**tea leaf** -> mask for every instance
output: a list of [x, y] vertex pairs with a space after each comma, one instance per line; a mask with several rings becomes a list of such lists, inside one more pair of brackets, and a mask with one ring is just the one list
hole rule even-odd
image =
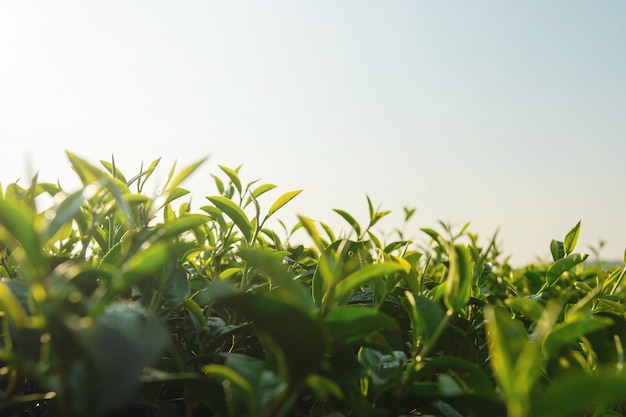
[[7, 315], [16, 325], [20, 326], [24, 325], [26, 318], [26, 313], [22, 305], [10, 289], [3, 280], [0, 280], [0, 310], [7, 314]]
[[535, 321], [539, 321], [543, 313], [544, 308], [541, 304], [528, 298], [514, 297], [505, 300], [505, 304], [515, 311], [521, 313], [525, 316], [531, 320]]
[[552, 286], [556, 283], [563, 273], [567, 271], [586, 260], [589, 254], [570, 254], [563, 258], [558, 260], [551, 265], [548, 269], [546, 273], [546, 282], [548, 286]]
[[266, 220], [282, 207], [303, 191], [301, 190], [297, 190], [289, 192], [284, 194], [275, 201], [270, 208], [266, 216], [265, 215], [265, 220]]
[[252, 226], [242, 209], [231, 200], [222, 196], [207, 197], [207, 199], [226, 214], [237, 226], [245, 238], [247, 242], [250, 242], [252, 238]]
[[44, 239], [49, 239], [53, 237], [60, 228], [64, 226], [72, 220], [80, 210], [84, 199], [84, 192], [81, 190], [67, 196], [53, 212], [54, 216], [46, 228], [44, 234]]
[[244, 293], [218, 299], [219, 302], [251, 319], [256, 329], [267, 335], [275, 342], [279, 355], [278, 359], [284, 362], [289, 380], [295, 383], [302, 380], [317, 370], [325, 352], [325, 336], [320, 326], [300, 310], [280, 300], [262, 296]]
[[504, 309], [486, 306], [484, 311], [492, 365], [495, 377], [507, 401], [508, 415], [521, 417], [529, 415], [530, 404], [530, 394], [535, 383], [541, 372], [541, 363], [538, 356], [538, 349], [536, 344], [528, 340], [527, 332], [520, 322], [511, 319]]
[[405, 306], [409, 311], [409, 316], [411, 320], [414, 342], [415, 347], [419, 344], [432, 345], [435, 341], [437, 330], [444, 318], [444, 313], [439, 305], [430, 299], [420, 295], [415, 296], [411, 293], [407, 291], [405, 293], [407, 306]]
[[569, 255], [574, 249], [578, 240], [581, 224], [580, 220], [568, 233], [565, 238], [563, 244], [563, 248], [565, 255]]
[[354, 272], [338, 283], [335, 288], [335, 299], [339, 300], [346, 296], [353, 290], [365, 284], [373, 279], [395, 273], [403, 270], [403, 266], [394, 262], [386, 262], [377, 264], [367, 265]]
[[369, 308], [354, 306], [340, 306], [335, 308], [327, 314], [324, 320], [328, 328], [331, 339], [335, 345], [341, 346], [363, 340], [370, 334], [383, 330], [398, 330], [398, 325], [392, 318], [385, 314]]
[[176, 188], [196, 170], [209, 158], [206, 157], [196, 162], [191, 164], [183, 169], [172, 181], [169, 185], [168, 189], [171, 190]]
[[73, 367], [70, 375], [74, 390], [72, 398], [78, 409], [84, 410], [84, 415], [101, 415], [125, 403], [139, 384], [143, 369], [156, 361], [164, 348], [169, 336], [161, 321], [126, 303], [115, 303], [108, 306], [92, 327], [86, 329], [80, 336], [94, 366]]
[[219, 167], [229, 178], [238, 191], [241, 196], [242, 191], [242, 187], [241, 182], [236, 171], [232, 169], [222, 165], [219, 165]]
[[32, 266], [37, 267], [41, 266], [43, 262], [42, 246], [38, 236], [33, 226], [33, 222], [32, 218], [34, 214], [30, 208], [17, 201], [11, 201], [4, 199], [0, 199], [0, 225], [4, 227], [23, 247]]
[[280, 296], [286, 301], [291, 301], [291, 304], [306, 311], [312, 311], [315, 307], [310, 296], [307, 295], [303, 288], [292, 276], [284, 265], [269, 253], [265, 251], [256, 249], [243, 249], [238, 253], [241, 257], [255, 267], [262, 273], [268, 277], [273, 284], [284, 290]]
[[552, 240], [550, 246], [550, 248], [553, 259], [555, 262], [563, 258], [565, 255], [564, 243], [560, 241]]
[[246, 398], [246, 402], [251, 405], [254, 403], [254, 390], [252, 386], [245, 378], [226, 366], [217, 364], [210, 364], [202, 367], [202, 372], [210, 376], [221, 379], [224, 379], [228, 381]]
[[210, 217], [205, 215], [197, 214], [188, 214], [181, 217], [176, 218], [164, 224], [161, 230], [161, 238], [166, 238], [175, 236], [179, 235], [184, 232], [198, 226], [205, 224], [210, 221]]
[[553, 330], [548, 333], [542, 343], [542, 349], [545, 356], [550, 357], [557, 353], [558, 349], [564, 345], [577, 341], [581, 336], [610, 326], [614, 322], [610, 319], [601, 317], [584, 317], [583, 319], [568, 323], [561, 323], [556, 325]]
[[356, 233], [357, 237], [361, 235], [361, 228], [357, 221], [347, 212], [343, 210], [339, 209], [334, 209], [332, 210], [336, 212], [350, 224]]
[[257, 198], [263, 194], [275, 188], [277, 188], [277, 186], [273, 184], [264, 184], [262, 185], [261, 185], [256, 188], [250, 193], [256, 198]]
[[626, 377], [607, 374], [598, 375], [578, 373], [571, 373], [555, 381], [547, 387], [537, 401], [533, 415], [539, 417], [566, 417], [578, 415], [582, 416], [597, 408], [609, 406], [622, 402], [626, 396]]
[[468, 303], [473, 279], [473, 274], [470, 256], [467, 248], [461, 245], [454, 245], [450, 244], [448, 249], [449, 261], [449, 270], [448, 274], [446, 292], [444, 296], [444, 301], [449, 310], [458, 311], [464, 307]]
[[307, 232], [312, 239], [319, 251], [322, 252], [324, 251], [324, 246], [322, 243], [321, 239], [313, 221], [305, 216], [298, 215], [300, 222]]

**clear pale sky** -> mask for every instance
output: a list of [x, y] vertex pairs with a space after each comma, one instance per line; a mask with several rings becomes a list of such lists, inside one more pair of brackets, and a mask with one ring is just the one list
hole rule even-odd
[[367, 214], [366, 193], [375, 204], [396, 213], [381, 222], [378, 231], [401, 227], [402, 206], [416, 207], [418, 211], [405, 230], [408, 237], [424, 240], [420, 227], [437, 228], [437, 218], [460, 225], [469, 220], [484, 244], [499, 225], [502, 246], [516, 264], [548, 256], [550, 239], [562, 237], [581, 218], [580, 250], [605, 239], [604, 257], [621, 259], [626, 243], [626, 2], [620, 1], [309, 1], [170, 2], [162, 1], [6, 1], [0, 7], [0, 181], [4, 184], [39, 173], [40, 180], [57, 181], [71, 189], [78, 186], [63, 152], [67, 149], [95, 163], [112, 155], [126, 175], [137, 173], [140, 164], [162, 156], [160, 175], [163, 179], [175, 159], [181, 167], [209, 155], [209, 162], [186, 183], [199, 206], [207, 195], [217, 194], [209, 174], [220, 172], [216, 165], [243, 166], [240, 173], [244, 180], [260, 179], [280, 186], [260, 202], [267, 208], [282, 192], [301, 188], [305, 191], [277, 216], [293, 226], [298, 212], [341, 229], [345, 223], [332, 209], [343, 208], [365, 223]]

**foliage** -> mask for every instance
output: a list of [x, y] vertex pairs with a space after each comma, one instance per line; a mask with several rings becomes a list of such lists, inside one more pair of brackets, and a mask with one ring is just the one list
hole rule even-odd
[[[69, 161], [84, 187], [68, 194], [60, 185], [33, 180], [26, 189], [15, 183], [0, 188], [0, 416], [240, 416], [263, 417], [286, 416], [334, 417], [345, 416], [604, 416], [626, 414], [623, 338], [626, 334], [625, 267], [585, 266], [586, 255], [575, 252], [581, 223], [549, 246], [553, 261], [514, 269], [502, 255], [495, 235], [484, 247], [466, 225], [459, 231], [442, 222], [439, 229], [420, 229], [428, 243], [418, 246], [398, 232], [397, 240], [384, 241], [372, 228], [390, 212], [375, 209], [369, 197], [366, 228], [345, 210], [335, 210], [354, 233], [339, 237], [328, 225], [303, 217], [290, 229], [283, 222], [284, 234], [265, 228], [267, 221], [301, 191], [285, 192], [264, 209], [261, 200], [276, 186], [242, 181], [238, 169], [220, 167], [222, 174], [213, 176], [217, 191], [196, 214], [183, 198], [190, 193], [179, 186], [203, 161], [177, 171], [174, 165], [156, 197], [144, 195], [144, 187], [159, 163], [158, 159], [128, 180], [112, 160], [97, 167], [68, 152]], [[313, 246], [291, 243], [298, 228], [308, 233]], [[406, 208], [407, 222], [416, 210]]]

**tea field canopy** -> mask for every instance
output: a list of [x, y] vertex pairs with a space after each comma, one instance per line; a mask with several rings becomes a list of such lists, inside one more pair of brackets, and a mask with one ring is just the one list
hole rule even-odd
[[129, 175], [137, 172], [140, 164], [162, 157], [159, 174], [162, 180], [175, 159], [179, 168], [210, 154], [209, 162], [184, 185], [193, 192], [195, 205], [205, 204], [204, 196], [215, 194], [210, 173], [217, 173], [219, 164], [234, 168], [243, 163], [242, 179], [260, 179], [278, 185], [280, 191], [305, 189], [278, 217], [293, 225], [298, 212], [340, 229], [346, 223], [331, 209], [340, 208], [365, 221], [367, 213], [366, 195], [393, 214], [378, 224], [386, 232], [402, 226], [403, 206], [418, 208], [406, 229], [406, 236], [423, 240], [420, 227], [436, 227], [437, 218], [460, 226], [468, 220], [485, 243], [498, 226], [503, 247], [515, 264], [549, 256], [549, 240], [562, 237], [581, 218], [580, 249], [606, 241], [602, 256], [620, 260], [626, 245], [625, 131], [626, 77], [625, 2], [554, 1], [513, 3], [316, 1], [212, 2], [188, 1], [183, 4], [164, 2], [22, 2], [4, 1], [0, 11], [0, 183], [25, 182], [37, 171], [41, 181], [59, 181], [66, 187], [79, 186], [63, 153], [66, 149], [93, 162], [115, 156], [117, 164]]

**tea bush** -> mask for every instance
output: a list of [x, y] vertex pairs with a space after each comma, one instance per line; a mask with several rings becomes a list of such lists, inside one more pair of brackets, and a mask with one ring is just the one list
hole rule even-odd
[[[580, 222], [560, 240], [551, 241], [552, 262], [515, 269], [499, 250], [496, 235], [484, 247], [466, 225], [459, 231], [442, 222], [437, 229], [420, 229], [431, 244], [420, 247], [398, 233], [396, 240], [383, 240], [372, 229], [389, 212], [376, 209], [368, 197], [369, 218], [362, 224], [345, 210], [335, 210], [350, 226], [352, 234], [340, 237], [327, 225], [300, 215], [297, 225], [280, 232], [266, 228], [266, 222], [301, 191], [285, 192], [268, 207], [260, 203], [276, 185], [241, 181], [239, 170], [224, 167], [213, 177], [217, 191], [196, 214], [184, 198], [190, 193], [180, 185], [203, 161], [177, 171], [174, 165], [156, 196], [146, 196], [143, 188], [159, 164], [158, 159], [129, 179], [110, 161], [97, 167], [68, 152], [69, 161], [84, 187], [72, 193], [57, 185], [33, 180], [26, 189], [15, 183], [0, 188], [0, 380], [2, 416], [172, 416], [268, 417], [283, 416], [337, 417], [344, 416], [502, 416], [517, 417], [618, 416], [626, 414], [626, 379], [623, 342], [626, 332], [624, 266], [585, 265], [586, 255], [575, 252]], [[308, 234], [312, 245], [295, 244], [292, 235], [300, 228]], [[404, 209], [407, 221], [415, 210]]]

